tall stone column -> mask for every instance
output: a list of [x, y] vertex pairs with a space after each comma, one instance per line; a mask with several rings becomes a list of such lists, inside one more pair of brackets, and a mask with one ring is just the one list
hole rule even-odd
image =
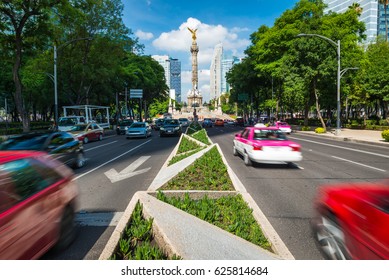
[[192, 42], [192, 44], [190, 49], [192, 56], [192, 89], [194, 93], [197, 89], [198, 91], [198, 64], [197, 57], [199, 50], [197, 43], [194, 39]]

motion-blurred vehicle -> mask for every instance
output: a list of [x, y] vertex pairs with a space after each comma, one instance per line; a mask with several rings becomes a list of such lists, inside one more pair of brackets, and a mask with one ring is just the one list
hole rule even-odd
[[213, 123], [211, 119], [209, 118], [204, 118], [204, 120], [202, 122], [202, 127], [204, 128], [209, 127], [213, 127]]
[[244, 119], [241, 117], [237, 117], [235, 120], [235, 125], [238, 126], [242, 126], [243, 128], [244, 124]]
[[85, 124], [86, 123], [85, 118], [84, 116], [68, 116], [64, 117], [60, 117], [58, 121], [58, 130], [63, 131], [68, 131], [75, 125], [81, 124]]
[[102, 141], [104, 134], [104, 129], [96, 123], [90, 123], [86, 124], [78, 124], [73, 126], [69, 131], [71, 133], [80, 141], [81, 141], [85, 144], [86, 144], [91, 141]]
[[67, 132], [60, 131], [52, 132], [44, 131], [46, 132], [36, 132], [23, 134], [10, 137], [0, 144], [0, 150], [8, 150], [12, 151], [23, 150], [33, 150], [48, 152], [51, 156], [72, 168], [80, 168], [84, 166], [86, 162], [82, 143], [71, 134]]
[[221, 119], [216, 119], [214, 125], [217, 126], [224, 126], [224, 121]]
[[184, 127], [189, 126], [190, 122], [188, 118], [180, 118], [178, 119], [182, 127]]
[[125, 134], [128, 127], [131, 126], [131, 125], [134, 121], [130, 119], [127, 119], [119, 121], [117, 126], [116, 131], [117, 135], [122, 135], [122, 134], [124, 135]]
[[283, 132], [289, 134], [292, 132], [291, 126], [286, 122], [282, 121], [277, 121], [274, 126], [275, 127], [279, 129]]
[[47, 153], [35, 151], [0, 151], [0, 259], [4, 260], [27, 259], [38, 259], [51, 248], [63, 249], [69, 246], [76, 236], [74, 219], [77, 205], [78, 190], [72, 170], [58, 161], [50, 157]]
[[152, 130], [148, 122], [134, 122], [132, 125], [127, 128], [126, 133], [126, 137], [127, 139], [132, 138], [141, 137], [146, 138], [150, 136], [151, 136], [151, 132]]
[[288, 140], [284, 133], [279, 129], [272, 127], [246, 127], [241, 134], [236, 134], [233, 143], [233, 153], [235, 156], [242, 155], [246, 165], [250, 165], [254, 162], [261, 163], [289, 163], [302, 161], [301, 147], [298, 143]]
[[155, 120], [155, 124], [154, 129], [157, 130], [161, 130], [159, 129], [163, 126], [164, 120], [165, 119], [162, 118]]
[[162, 137], [170, 135], [179, 136], [182, 134], [182, 127], [178, 119], [166, 119], [163, 124], [163, 125], [160, 129], [160, 137]]
[[313, 230], [317, 243], [327, 259], [364, 259], [368, 260], [379, 259], [389, 259], [389, 180], [384, 180], [376, 183], [369, 182], [347, 183], [341, 183], [321, 186], [314, 201], [315, 217], [312, 221]]

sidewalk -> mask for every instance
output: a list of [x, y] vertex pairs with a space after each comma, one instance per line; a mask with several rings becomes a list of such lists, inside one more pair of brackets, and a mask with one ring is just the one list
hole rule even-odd
[[295, 133], [302, 134], [306, 134], [319, 137], [326, 137], [337, 140], [342, 141], [347, 141], [360, 143], [377, 145], [389, 147], [389, 142], [385, 141], [382, 137], [382, 131], [370, 130], [362, 130], [342, 128], [339, 135], [335, 135], [335, 129], [330, 130], [325, 133], [320, 134], [313, 131], [294, 131]]

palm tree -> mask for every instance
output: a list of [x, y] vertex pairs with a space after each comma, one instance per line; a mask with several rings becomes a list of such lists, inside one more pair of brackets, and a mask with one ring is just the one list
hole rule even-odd
[[379, 0], [379, 4], [384, 5], [385, 15], [385, 20], [386, 32], [385, 36], [386, 34], [386, 43], [388, 40], [388, 28], [387, 13], [387, 8], [389, 4], [389, 0]]
[[[351, 9], [355, 9], [355, 10], [359, 17], [362, 13], [363, 9], [364, 8], [361, 8], [359, 3], [353, 3], [352, 5], [347, 8]], [[385, 0], [388, 1], [389, 1], [389, 0]]]

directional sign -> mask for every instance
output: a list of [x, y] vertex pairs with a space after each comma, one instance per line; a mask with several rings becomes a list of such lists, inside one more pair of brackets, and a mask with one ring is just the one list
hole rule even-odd
[[151, 167], [143, 169], [136, 171], [135, 170], [147, 160], [151, 157], [149, 156], [142, 156], [132, 163], [127, 167], [118, 173], [115, 169], [111, 169], [104, 173], [112, 183], [114, 183], [131, 177], [137, 175], [144, 173], [150, 170], [152, 168]]
[[143, 90], [141, 89], [130, 89], [130, 98], [142, 98], [143, 96]]
[[238, 93], [238, 101], [244, 101], [248, 100], [248, 94], [246, 93]]

